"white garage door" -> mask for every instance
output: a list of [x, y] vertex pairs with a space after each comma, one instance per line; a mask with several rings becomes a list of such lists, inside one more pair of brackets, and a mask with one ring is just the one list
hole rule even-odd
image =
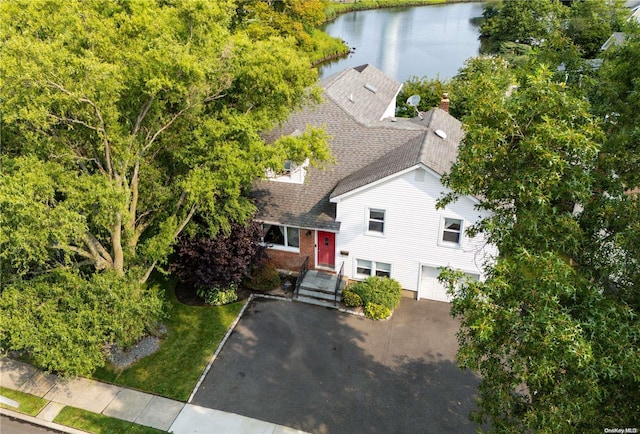
[[447, 287], [438, 281], [437, 277], [439, 276], [440, 272], [438, 268], [426, 266], [422, 266], [422, 278], [419, 291], [419, 298], [448, 302], [452, 299], [447, 293]]
[[[444, 284], [440, 283], [437, 279], [441, 271], [436, 267], [422, 266], [422, 277], [419, 292], [419, 298], [427, 299], [446, 302], [451, 302], [451, 296], [447, 294], [448, 287]], [[476, 280], [480, 279], [478, 274], [464, 273], [470, 278]]]

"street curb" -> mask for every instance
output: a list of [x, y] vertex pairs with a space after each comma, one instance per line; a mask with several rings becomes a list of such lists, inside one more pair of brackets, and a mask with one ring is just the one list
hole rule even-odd
[[229, 327], [226, 333], [207, 365], [193, 389], [187, 401], [187, 405], [191, 403], [196, 393], [210, 369], [213, 363], [222, 349], [228, 338], [233, 331], [243, 314], [246, 309], [253, 300], [254, 296], [251, 294], [232, 324]]
[[91, 433], [62, 425], [52, 422], [47, 421], [39, 418], [4, 408], [0, 408], [0, 414], [16, 419], [55, 430], [65, 433], [72, 434], [91, 434]]

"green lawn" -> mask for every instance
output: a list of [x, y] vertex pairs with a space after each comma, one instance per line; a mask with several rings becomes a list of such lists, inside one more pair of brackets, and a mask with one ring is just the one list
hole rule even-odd
[[123, 433], [132, 434], [154, 434], [167, 433], [160, 430], [113, 418], [69, 406], [63, 408], [53, 421], [56, 423], [82, 430], [96, 434], [119, 434]]
[[0, 395], [18, 402], [20, 404], [18, 408], [6, 405], [0, 404], [0, 407], [9, 409], [30, 415], [35, 416], [44, 408], [49, 401], [46, 400], [33, 395], [24, 393], [3, 387], [0, 387]]
[[241, 310], [243, 302], [217, 307], [210, 306], [205, 307], [187, 306], [177, 301], [173, 289], [175, 282], [162, 281], [169, 304], [169, 318], [165, 320], [168, 332], [167, 337], [163, 339], [160, 350], [154, 354], [139, 361], [127, 369], [117, 372], [111, 367], [101, 368], [94, 373], [94, 378], [108, 382], [156, 394], [181, 401], [186, 401], [211, 357], [231, 324]]

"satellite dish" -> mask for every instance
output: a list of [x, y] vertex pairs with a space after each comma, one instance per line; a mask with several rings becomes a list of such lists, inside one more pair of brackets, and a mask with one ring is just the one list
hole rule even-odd
[[416, 107], [417, 107], [420, 101], [421, 101], [421, 97], [418, 95], [412, 95], [407, 99], [406, 103], [411, 106]]
[[422, 120], [423, 118], [422, 114], [419, 111], [417, 107], [421, 99], [422, 98], [418, 95], [412, 95], [407, 99], [406, 103], [410, 106], [414, 107], [419, 118]]

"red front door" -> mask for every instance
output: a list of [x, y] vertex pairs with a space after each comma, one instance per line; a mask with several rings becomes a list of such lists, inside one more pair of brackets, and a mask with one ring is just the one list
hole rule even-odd
[[330, 232], [318, 231], [318, 265], [334, 267], [335, 263], [335, 233]]

